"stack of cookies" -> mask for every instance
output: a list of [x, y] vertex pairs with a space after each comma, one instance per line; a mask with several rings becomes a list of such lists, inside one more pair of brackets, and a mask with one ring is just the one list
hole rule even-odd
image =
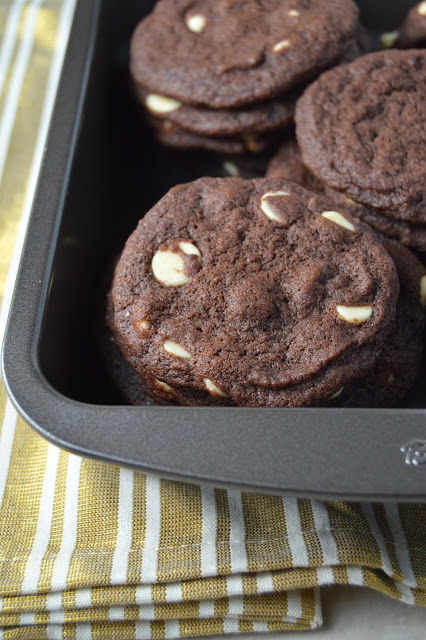
[[281, 132], [292, 124], [296, 100], [308, 82], [319, 75], [323, 70], [359, 55], [359, 31], [358, 10], [352, 0], [317, 0], [313, 3], [300, 0], [159, 0], [151, 14], [138, 25], [132, 37], [130, 52], [130, 70], [138, 100], [144, 105], [159, 140], [167, 146], [183, 149], [204, 149], [226, 153], [260, 152], [276, 142]]
[[244, 180], [240, 178], [205, 178], [173, 188], [147, 213], [129, 239], [117, 265], [110, 294], [107, 320], [113, 341], [129, 367], [121, 368], [118, 382], [129, 401], [139, 402], [146, 392], [156, 403], [177, 403], [185, 405], [224, 405], [290, 407], [335, 404], [359, 406], [386, 406], [398, 400], [412, 384], [418, 372], [426, 297], [426, 270], [409, 251], [390, 241], [384, 244], [366, 224], [304, 187], [278, 178]]
[[395, 51], [368, 54], [347, 65], [327, 71], [308, 88], [298, 103], [296, 113], [296, 132], [299, 148], [294, 141], [286, 142], [269, 165], [267, 175], [296, 179], [309, 188], [325, 194], [328, 199], [359, 217], [383, 234], [417, 250], [426, 251], [426, 50]]

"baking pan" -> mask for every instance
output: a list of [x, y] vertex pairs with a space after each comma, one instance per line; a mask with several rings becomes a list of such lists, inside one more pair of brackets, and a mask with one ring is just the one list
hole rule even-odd
[[[412, 501], [426, 501], [426, 370], [401, 407], [393, 409], [286, 409], [159, 407], [127, 407], [109, 381], [97, 345], [101, 285], [110, 264], [141, 216], [174, 184], [194, 178], [187, 156], [160, 149], [141, 121], [130, 90], [127, 74], [128, 41], [133, 28], [154, 3], [132, 0], [118, 4], [115, 0], [79, 0], [20, 266], [3, 349], [2, 366], [7, 389], [18, 410], [34, 428], [53, 443], [79, 454], [176, 479], [272, 493], [323, 498]], [[360, 3], [364, 20], [371, 29], [382, 30], [394, 28], [412, 2], [367, 1]]]

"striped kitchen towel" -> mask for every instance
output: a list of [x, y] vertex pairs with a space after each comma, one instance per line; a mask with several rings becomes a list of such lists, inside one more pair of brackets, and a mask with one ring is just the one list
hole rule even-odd
[[[84, 459], [61, 450], [41, 438], [16, 413], [0, 383], [0, 639], [135, 639], [312, 629], [321, 625], [320, 590], [326, 584], [352, 584], [371, 588], [412, 605], [426, 606], [426, 505], [365, 504], [300, 500], [181, 484]], [[0, 0], [0, 293], [2, 300], [0, 331], [2, 336], [53, 104], [76, 0]]]

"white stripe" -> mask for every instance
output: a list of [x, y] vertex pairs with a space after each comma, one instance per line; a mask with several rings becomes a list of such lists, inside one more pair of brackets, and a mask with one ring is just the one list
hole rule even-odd
[[32, 51], [35, 34], [35, 27], [39, 8], [44, 0], [32, 0], [28, 8], [21, 43], [17, 55], [12, 76], [10, 82], [1, 120], [0, 123], [0, 139], [2, 142], [0, 146], [0, 184], [2, 179], [5, 163], [9, 148], [10, 141], [16, 117], [22, 86]]
[[233, 619], [225, 618], [223, 622], [223, 627], [225, 635], [226, 634], [238, 633], [240, 632], [238, 620]]
[[347, 572], [349, 584], [355, 586], [364, 586], [364, 574], [362, 568], [358, 567], [347, 567]]
[[[67, 584], [67, 578], [70, 564], [77, 540], [78, 512], [79, 488], [82, 458], [73, 454], [69, 454], [64, 501], [65, 505], [64, 509], [63, 532], [61, 544], [60, 548], [55, 560], [53, 571], [51, 587], [53, 591], [65, 588]], [[48, 597], [48, 609], [49, 607], [49, 596]]]
[[135, 600], [136, 604], [142, 605], [152, 602], [152, 590], [151, 585], [138, 585], [136, 588]]
[[18, 415], [9, 398], [7, 398], [4, 417], [2, 424], [2, 429], [0, 435], [0, 510], [2, 505], [9, 469]]
[[382, 565], [388, 576], [393, 576], [393, 571], [392, 564], [385, 545], [382, 534], [376, 520], [372, 505], [367, 503], [362, 503], [361, 506], [363, 512], [368, 522], [371, 531], [379, 549], [381, 555]]
[[242, 595], [244, 591], [243, 588], [242, 576], [239, 574], [227, 576], [227, 591], [228, 597]]
[[15, 0], [10, 9], [8, 15], [7, 23], [3, 32], [3, 39], [1, 44], [0, 57], [0, 96], [3, 90], [5, 80], [7, 76], [17, 37], [19, 33], [19, 24], [23, 6], [26, 0]]
[[27, 562], [25, 576], [21, 588], [22, 594], [28, 594], [36, 592], [40, 574], [41, 564], [48, 547], [50, 536], [52, 522], [57, 473], [59, 456], [59, 449], [55, 446], [49, 443], [48, 448], [46, 466], [41, 497], [40, 502], [37, 529], [32, 549], [29, 558]]
[[135, 626], [136, 634], [136, 639], [139, 640], [150, 639], [151, 637], [151, 626], [149, 622], [143, 621], [141, 622], [136, 622]]
[[35, 625], [35, 614], [33, 613], [20, 613], [19, 616], [19, 624], [20, 626], [31, 625], [31, 626]]
[[92, 606], [92, 590], [90, 587], [85, 589], [77, 589], [76, 592], [75, 605], [76, 609], [81, 609], [88, 608]]
[[311, 503], [315, 525], [315, 528], [320, 542], [323, 553], [323, 561], [325, 565], [336, 565], [340, 564], [339, 554], [337, 545], [332, 533], [326, 504], [313, 499]]
[[173, 603], [174, 602], [181, 602], [183, 599], [182, 589], [182, 585], [180, 582], [166, 584], [166, 596], [167, 602]]
[[140, 607], [139, 606], [139, 611], [138, 615], [140, 620], [154, 620], [155, 618], [155, 606], [152, 604], [147, 604], [149, 605], [144, 605]]
[[321, 601], [321, 595], [319, 587], [314, 587], [314, 603], [315, 607], [314, 620], [310, 622], [311, 629], [317, 628], [322, 625], [323, 621]]
[[309, 560], [305, 542], [302, 531], [298, 506], [298, 500], [294, 498], [283, 498], [283, 505], [285, 516], [288, 543], [291, 551], [293, 562], [293, 566], [298, 567], [305, 566], [309, 566]]
[[61, 610], [62, 610], [63, 605], [62, 604], [62, 595], [61, 591], [56, 593], [49, 593], [47, 596], [46, 609], [50, 612], [55, 612]]
[[245, 536], [246, 532], [244, 518], [241, 492], [234, 490], [227, 490], [230, 519], [230, 537], [229, 541], [231, 560], [231, 569], [232, 573], [244, 573], [248, 571], [247, 562], [246, 543]]
[[331, 567], [320, 567], [316, 568], [318, 581], [319, 585], [327, 585], [334, 584], [335, 580], [333, 571]]
[[148, 474], [146, 477], [146, 532], [141, 573], [141, 581], [144, 583], [155, 583], [157, 579], [158, 548], [161, 530], [161, 486], [160, 479], [152, 475]]
[[123, 606], [116, 606], [112, 607], [109, 607], [109, 620], [114, 621], [123, 621], [125, 616], [125, 610]]
[[214, 600], [200, 600], [198, 607], [198, 614], [199, 618], [205, 619], [209, 618], [213, 618], [215, 613], [215, 605]]
[[391, 504], [386, 504], [385, 508], [388, 521], [395, 543], [395, 547], [398, 563], [404, 575], [404, 582], [415, 589], [418, 585], [415, 574], [413, 570], [408, 549], [407, 541], [404, 533], [399, 514], [397, 505], [393, 503]]
[[64, 622], [65, 614], [63, 610], [59, 611], [49, 612], [49, 625], [52, 624], [63, 624]]
[[2, 304], [0, 310], [0, 346], [2, 342], [6, 323], [25, 236], [28, 221], [36, 187], [47, 135], [61, 71], [75, 7], [76, 0], [65, 0], [60, 13], [58, 26], [56, 48], [53, 55], [46, 90], [36, 143], [31, 165], [17, 236], [5, 286]]
[[256, 575], [258, 593], [271, 593], [275, 591], [273, 580], [272, 572], [265, 572]]
[[292, 590], [287, 592], [287, 617], [296, 618], [302, 618], [302, 609], [301, 594], [300, 590]]
[[[76, 633], [76, 640], [92, 640], [92, 628], [91, 624], [83, 623], [79, 623], [75, 625]], [[62, 634], [58, 635], [58, 639], [63, 637], [62, 633], [62, 629], [60, 626], [61, 633]], [[54, 639], [57, 640], [57, 638]]]
[[132, 542], [133, 518], [133, 501], [134, 479], [134, 472], [128, 469], [121, 468], [119, 478], [118, 518], [118, 529], [110, 580], [111, 585], [123, 584], [127, 582], [127, 576], [128, 558]]
[[254, 622], [252, 623], [253, 627], [253, 632], [260, 633], [267, 633], [269, 632], [269, 628], [266, 622]]
[[181, 634], [180, 625], [179, 621], [172, 620], [169, 620], [165, 621], [165, 636], [167, 639], [174, 638], [180, 638]]
[[237, 597], [232, 597], [228, 599], [228, 616], [233, 618], [243, 615], [244, 611], [244, 598], [241, 596], [235, 596]]
[[201, 486], [202, 519], [203, 527], [201, 546], [201, 572], [203, 576], [211, 575], [217, 575], [217, 556], [215, 543], [217, 530], [217, 519], [215, 493], [213, 488]]

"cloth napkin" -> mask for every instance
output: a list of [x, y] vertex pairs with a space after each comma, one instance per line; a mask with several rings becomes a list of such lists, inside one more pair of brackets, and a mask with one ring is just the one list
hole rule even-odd
[[[61, 450], [41, 438], [17, 414], [0, 383], [0, 639], [137, 639], [312, 629], [321, 625], [320, 586], [345, 584], [368, 587], [412, 605], [426, 606], [426, 505], [362, 504], [275, 497], [182, 484], [87, 460]], [[0, 0], [0, 249], [1, 339], [34, 190], [76, 0]]]

